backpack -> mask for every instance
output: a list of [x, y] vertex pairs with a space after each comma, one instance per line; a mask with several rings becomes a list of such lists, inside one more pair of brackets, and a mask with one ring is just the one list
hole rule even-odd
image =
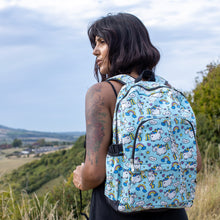
[[167, 81], [158, 76], [155, 76], [155, 81], [143, 81], [135, 82], [135, 78], [121, 74], [108, 79], [117, 81], [123, 84], [123, 85], [117, 97], [113, 121], [113, 134], [112, 143], [108, 151], [106, 161], [106, 170], [105, 195], [109, 204], [117, 211], [126, 213], [154, 209], [191, 207], [195, 196], [197, 159], [196, 142], [196, 121], [195, 116], [189, 103], [183, 94], [175, 89], [167, 85]]

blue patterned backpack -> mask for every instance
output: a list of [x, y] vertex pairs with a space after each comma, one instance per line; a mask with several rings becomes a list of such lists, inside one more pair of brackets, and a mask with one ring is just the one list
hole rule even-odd
[[112, 144], [109, 148], [106, 161], [106, 172], [105, 195], [109, 203], [116, 211], [125, 212], [125, 213], [152, 209], [171, 208], [180, 208], [192, 206], [195, 194], [197, 168], [196, 133], [196, 122], [194, 114], [190, 105], [182, 93], [171, 87], [166, 85], [166, 81], [159, 76], [155, 76], [155, 81], [143, 81], [135, 82], [135, 79], [127, 75], [118, 75], [108, 79], [121, 82], [124, 85], [120, 91], [117, 98], [113, 121], [113, 137]]

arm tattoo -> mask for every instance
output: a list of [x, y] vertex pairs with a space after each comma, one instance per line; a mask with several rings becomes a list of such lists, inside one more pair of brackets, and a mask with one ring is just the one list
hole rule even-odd
[[[104, 104], [104, 99], [101, 95], [101, 89], [102, 85], [97, 85], [96, 87], [92, 89], [88, 95], [87, 100], [88, 105], [86, 110], [87, 120], [87, 137], [89, 141], [88, 146], [91, 148], [87, 150], [87, 154], [88, 158], [93, 165], [93, 163], [92, 154], [96, 153], [100, 150], [101, 144], [105, 135], [104, 128], [106, 121], [106, 113], [103, 112]], [[98, 156], [95, 157], [96, 165], [98, 162]], [[94, 97], [95, 94], [95, 99]]]

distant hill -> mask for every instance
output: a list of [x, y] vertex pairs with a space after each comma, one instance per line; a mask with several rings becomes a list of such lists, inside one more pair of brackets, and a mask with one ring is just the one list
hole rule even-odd
[[22, 143], [25, 144], [31, 144], [39, 140], [40, 139], [45, 139], [45, 141], [56, 141], [63, 142], [61, 141], [71, 142], [76, 141], [78, 137], [83, 135], [86, 133], [84, 132], [49, 132], [33, 131], [22, 129], [17, 129], [8, 127], [1, 125], [0, 126], [0, 144], [3, 143], [12, 143], [15, 138], [22, 140]]

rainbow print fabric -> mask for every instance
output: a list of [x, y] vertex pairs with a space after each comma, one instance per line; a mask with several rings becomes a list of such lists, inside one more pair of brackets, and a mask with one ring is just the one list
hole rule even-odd
[[120, 156], [107, 154], [106, 165], [106, 173], [105, 196], [114, 209], [121, 212], [130, 212], [141, 211], [150, 209], [173, 208], [180, 208], [192, 206], [195, 194], [196, 180], [197, 155], [196, 148], [196, 122], [195, 117], [190, 105], [184, 96], [176, 90], [165, 85], [165, 80], [156, 75], [156, 82], [141, 81], [134, 84], [134, 79], [126, 75], [113, 76], [113, 80], [119, 79], [127, 84], [122, 88], [118, 95], [114, 114], [113, 125], [113, 145], [123, 145], [123, 151]]

